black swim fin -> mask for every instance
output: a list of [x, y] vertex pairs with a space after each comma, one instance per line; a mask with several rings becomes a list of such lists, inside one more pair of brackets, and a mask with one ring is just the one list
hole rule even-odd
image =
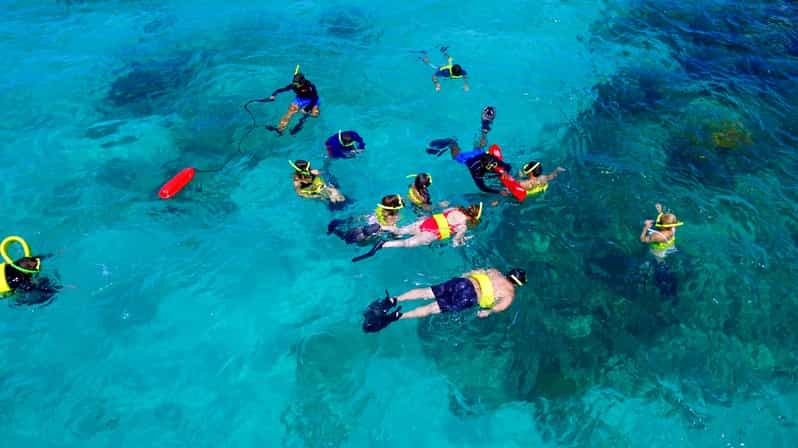
[[274, 126], [268, 125], [266, 125], [265, 128], [266, 129], [270, 131], [272, 131], [276, 133], [280, 136], [284, 135], [283, 134], [283, 131], [282, 131], [278, 128]]
[[385, 298], [376, 300], [370, 304], [368, 308], [366, 313], [373, 312], [384, 314], [388, 313], [393, 307], [397, 305], [398, 301], [395, 297], [391, 297], [388, 291], [386, 289], [385, 294], [386, 294]]
[[305, 121], [309, 115], [303, 115], [295, 126], [290, 130], [290, 135], [294, 135], [299, 132], [302, 128]]
[[402, 317], [403, 313], [401, 313], [401, 306], [389, 314], [366, 313], [362, 329], [367, 333], [372, 332], [377, 332], [388, 326], [389, 324], [398, 320]]
[[334, 232], [338, 226], [344, 224], [345, 221], [340, 219], [333, 219], [328, 225], [327, 229], [327, 233], [328, 235]]
[[370, 251], [365, 254], [356, 257], [351, 260], [354, 262], [360, 261], [362, 260], [373, 256], [376, 252], [382, 248], [385, 243], [385, 241], [383, 240], [379, 240], [371, 249]]

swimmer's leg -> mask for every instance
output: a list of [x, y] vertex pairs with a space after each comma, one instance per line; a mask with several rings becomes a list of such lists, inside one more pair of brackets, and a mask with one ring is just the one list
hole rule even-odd
[[298, 112], [299, 108], [297, 104], [291, 103], [287, 112], [281, 119], [279, 123], [277, 128], [280, 132], [284, 131], [294, 114]]
[[425, 288], [419, 288], [413, 289], [402, 294], [395, 298], [399, 302], [404, 301], [424, 299], [434, 299], [435, 297], [431, 287]]
[[429, 316], [435, 314], [440, 314], [441, 310], [437, 302], [433, 302], [428, 304], [414, 309], [401, 315], [400, 319], [420, 318]]
[[405, 248], [422, 246], [430, 244], [437, 239], [436, 235], [430, 232], [424, 232], [407, 239], [384, 242], [383, 247], [389, 248], [392, 247], [405, 247]]

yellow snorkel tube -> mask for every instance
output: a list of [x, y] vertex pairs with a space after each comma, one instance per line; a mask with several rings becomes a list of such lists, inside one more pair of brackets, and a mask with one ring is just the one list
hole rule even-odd
[[[40, 271], [41, 262], [40, 258], [36, 257], [36, 265], [35, 269], [26, 269], [16, 265], [7, 252], [8, 246], [14, 243], [18, 243], [22, 248], [24, 257], [28, 258], [31, 257], [31, 252], [29, 246], [25, 240], [18, 236], [7, 236], [0, 244], [0, 254], [5, 262], [20, 271], [29, 274], [36, 274]], [[0, 275], [4, 275], [1, 272]]]
[[310, 163], [308, 160], [307, 164], [307, 168], [303, 169], [298, 167], [292, 160], [289, 160], [288, 162], [290, 166], [291, 166], [295, 169], [294, 170], [301, 174], [308, 176], [309, 176], [313, 173], [310, 172]]
[[655, 227], [658, 228], [673, 228], [678, 227], [683, 225], [684, 223], [680, 221], [678, 221], [675, 223], [668, 224], [664, 224], [660, 223], [660, 221], [663, 215], [663, 213], [659, 213], [655, 221]]
[[296, 64], [295, 68], [294, 75], [295, 76], [300, 73], [300, 64]]

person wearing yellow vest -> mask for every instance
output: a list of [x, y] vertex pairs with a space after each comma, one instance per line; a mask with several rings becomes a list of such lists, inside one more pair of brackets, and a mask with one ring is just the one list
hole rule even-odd
[[479, 223], [482, 215], [483, 204], [480, 203], [466, 207], [455, 207], [447, 209], [442, 212], [419, 220], [412, 224], [399, 228], [392, 226], [383, 226], [382, 230], [401, 236], [410, 235], [410, 238], [388, 241], [382, 240], [376, 243], [369, 252], [352, 259], [353, 262], [362, 260], [371, 257], [380, 249], [394, 247], [414, 247], [428, 245], [437, 240], [453, 239], [453, 246], [458, 246], [464, 243], [466, 231]]
[[378, 203], [373, 213], [367, 217], [365, 225], [358, 222], [360, 219], [352, 217], [348, 219], [334, 219], [328, 225], [328, 229], [327, 234], [335, 234], [348, 244], [356, 243], [362, 245], [373, 241], [374, 238], [381, 233], [383, 226], [396, 226], [401, 218], [401, 211], [404, 207], [404, 202], [401, 196], [397, 194], [391, 194], [383, 197], [380, 203]]
[[289, 164], [295, 169], [292, 175], [293, 185], [296, 192], [300, 197], [321, 199], [330, 203], [331, 206], [343, 204], [346, 200], [338, 189], [324, 181], [319, 171], [310, 168], [310, 162], [303, 160], [298, 160], [295, 162], [289, 160]]
[[435, 86], [436, 91], [440, 91], [441, 86], [438, 80], [439, 77], [450, 79], [463, 79], [463, 90], [468, 92], [469, 88], [467, 81], [467, 72], [458, 64], [453, 64], [453, 58], [447, 54], [445, 46], [441, 51], [447, 59], [447, 64], [442, 66], [436, 66], [431, 63], [429, 57], [426, 55], [423, 56], [422, 61], [437, 71], [432, 76], [432, 80]]
[[[0, 264], [0, 298], [9, 298], [19, 291], [31, 293], [38, 293], [17, 302], [29, 304], [37, 304], [49, 301], [61, 287], [52, 283], [47, 279], [37, 280], [33, 279], [40, 273], [41, 259], [47, 257], [46, 255], [38, 255], [32, 256], [28, 245], [23, 239], [17, 236], [9, 236], [0, 243], [0, 253], [4, 262]], [[12, 243], [16, 243], [22, 248], [24, 256], [14, 261], [9, 257], [8, 248]]]
[[663, 213], [663, 208], [661, 204], [656, 204], [656, 209], [658, 213], [656, 220], [646, 220], [640, 236], [640, 241], [650, 245], [651, 253], [661, 259], [670, 253], [676, 250], [675, 244], [676, 240], [676, 227], [683, 225], [673, 213]]
[[523, 166], [519, 175], [519, 184], [527, 191], [527, 197], [541, 193], [547, 190], [549, 181], [555, 179], [559, 172], [565, 172], [564, 168], [558, 166], [553, 172], [547, 175], [542, 175], [542, 167], [540, 162], [530, 161]]
[[[386, 297], [372, 303], [364, 314], [364, 332], [378, 332], [396, 320], [404, 319], [421, 318], [440, 313], [456, 312], [478, 306], [477, 316], [483, 318], [504, 311], [510, 307], [515, 297], [515, 288], [522, 286], [528, 281], [524, 270], [516, 268], [505, 274], [496, 269], [474, 270], [440, 284], [431, 287], [414, 289], [395, 297], [390, 297], [386, 290]], [[434, 302], [418, 307], [406, 313], [401, 313], [401, 307], [391, 310], [403, 301], [423, 300], [434, 300]]]
[[[429, 188], [432, 183], [432, 176], [426, 173], [422, 173], [417, 175], [408, 175], [407, 178], [414, 178], [413, 182], [408, 189], [407, 197], [414, 206], [427, 211], [432, 210], [432, 203]], [[447, 207], [449, 203], [446, 201], [442, 201], [438, 204], [442, 207]]]

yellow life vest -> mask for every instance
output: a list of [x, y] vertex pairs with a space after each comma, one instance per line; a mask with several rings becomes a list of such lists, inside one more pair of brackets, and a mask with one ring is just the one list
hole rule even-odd
[[676, 237], [674, 236], [669, 239], [669, 240], [662, 242], [654, 242], [650, 243], [652, 249], [656, 251], [661, 251], [666, 250], [674, 246], [675, 244]]
[[420, 206], [426, 204], [425, 200], [417, 193], [413, 187], [414, 186], [410, 186], [407, 195], [411, 202], [412, 204]]
[[433, 217], [438, 227], [439, 236], [439, 240], [445, 240], [451, 236], [451, 232], [449, 224], [447, 219], [445, 215], [440, 213], [438, 214], [434, 214]]
[[438, 70], [441, 71], [445, 70], [449, 70], [449, 78], [452, 79], [459, 79], [463, 77], [462, 75], [454, 75], [452, 71], [453, 63], [453, 58], [449, 56], [448, 60], [448, 64], [443, 66], [440, 66]]
[[476, 281], [479, 285], [481, 292], [478, 302], [479, 306], [486, 309], [492, 308], [495, 304], [494, 289], [491, 281], [488, 275], [484, 273], [474, 273], [467, 276]]
[[325, 182], [319, 176], [315, 176], [310, 186], [302, 188], [300, 188], [300, 192], [304, 194], [316, 195], [320, 193], [326, 186]]
[[7, 281], [5, 277], [5, 273], [6, 263], [0, 263], [0, 298], [9, 293], [13, 292], [9, 285], [8, 285]]
[[528, 196], [537, 194], [546, 191], [548, 187], [548, 183], [545, 183], [541, 184], [537, 184], [528, 189], [526, 189], [526, 192]]

